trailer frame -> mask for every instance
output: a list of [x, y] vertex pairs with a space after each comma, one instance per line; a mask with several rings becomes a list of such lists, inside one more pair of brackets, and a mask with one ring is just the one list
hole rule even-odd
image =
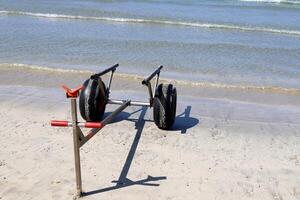
[[[148, 102], [135, 101], [118, 99], [109, 99], [110, 90], [114, 73], [119, 65], [120, 64], [116, 64], [98, 73], [91, 76], [91, 78], [94, 78], [102, 76], [110, 72], [110, 75], [107, 84], [107, 91], [106, 96], [107, 100], [107, 104], [116, 104], [121, 106], [116, 109], [109, 115], [100, 122], [79, 122], [78, 119], [77, 103], [77, 99], [81, 90], [83, 86], [80, 86], [72, 90], [65, 85], [61, 86], [66, 90], [66, 97], [70, 99], [71, 105], [71, 111], [72, 119], [71, 121], [61, 120], [51, 120], [51, 126], [64, 127], [72, 127], [73, 139], [74, 154], [75, 166], [76, 190], [76, 197], [79, 198], [83, 196], [82, 185], [81, 167], [80, 156], [80, 148], [101, 130], [105, 126], [111, 122], [112, 122], [114, 117], [120, 113], [129, 106], [133, 106], [152, 107], [155, 94], [154, 90], [155, 91], [158, 85], [160, 72], [163, 66], [161, 65], [152, 73], [146, 78], [141, 83], [148, 88], [149, 98]], [[92, 128], [84, 135], [81, 128]], [[155, 76], [156, 78], [154, 88], [151, 84], [151, 81]]]

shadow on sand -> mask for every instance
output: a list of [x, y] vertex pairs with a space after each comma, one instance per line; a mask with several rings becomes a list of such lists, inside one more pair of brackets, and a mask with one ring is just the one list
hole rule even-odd
[[[128, 120], [135, 123], [136, 134], [125, 162], [121, 172], [118, 179], [111, 182], [116, 184], [116, 185], [104, 188], [83, 193], [83, 196], [86, 196], [95, 194], [109, 191], [119, 189], [130, 186], [134, 185], [155, 186], [159, 186], [158, 182], [157, 184], [152, 182], [157, 181], [168, 179], [166, 176], [162, 176], [154, 177], [149, 175], [143, 179], [134, 181], [127, 178], [128, 173], [136, 151], [139, 143], [146, 120], [144, 118], [147, 111], [147, 107], [143, 107], [138, 110], [131, 113], [122, 112], [116, 117], [112, 123], [115, 123], [124, 120]], [[177, 116], [175, 120], [175, 123], [170, 131], [176, 131], [180, 130], [182, 134], [185, 134], [189, 128], [191, 128], [199, 123], [199, 120], [190, 116], [191, 110], [191, 106], [187, 106], [184, 112]], [[134, 114], [140, 112], [140, 115], [138, 119], [130, 119], [129, 117]], [[106, 113], [105, 116], [109, 115], [111, 113]]]
[[191, 106], [187, 106], [184, 112], [180, 114], [176, 117], [174, 125], [172, 126], [171, 131], [181, 131], [181, 134], [186, 134], [187, 130], [195, 126], [199, 123], [199, 120], [196, 118], [190, 116], [191, 112]]
[[[148, 175], [148, 177], [143, 179], [134, 181], [127, 178], [128, 173], [138, 145], [143, 129], [145, 124], [145, 120], [144, 119], [147, 109], [148, 108], [144, 107], [139, 110], [134, 112], [135, 113], [141, 111], [141, 113], [138, 119], [137, 120], [131, 119], [129, 120], [135, 122], [135, 126], [137, 131], [129, 152], [127, 156], [126, 160], [119, 177], [118, 180], [112, 181], [112, 183], [116, 183], [116, 185], [109, 187], [96, 190], [83, 193], [83, 196], [87, 196], [90, 195], [109, 191], [126, 187], [134, 185], [155, 186], [159, 186], [159, 184], [157, 183], [152, 183], [150, 182], [157, 181], [167, 179], [167, 177], [165, 176], [161, 176], [155, 177]], [[123, 120], [126, 120], [133, 113], [126, 115], [128, 114], [123, 113], [120, 117], [124, 116]], [[114, 120], [116, 120], [116, 121], [123, 118], [119, 118]]]

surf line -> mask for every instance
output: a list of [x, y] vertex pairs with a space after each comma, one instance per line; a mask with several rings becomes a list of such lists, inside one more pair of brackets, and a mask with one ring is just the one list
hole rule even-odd
[[[185, 85], [203, 88], [227, 89], [236, 90], [244, 90], [261, 91], [275, 93], [284, 93], [300, 95], [300, 89], [296, 88], [288, 88], [276, 86], [266, 86], [244, 85], [234, 85], [219, 83], [206, 82], [202, 82], [187, 80], [177, 80], [166, 78], [161, 79], [162, 82], [168, 82], [179, 85]], [[65, 74], [69, 73], [78, 74], [82, 74], [91, 75], [93, 72], [89, 70], [71, 69], [56, 68], [52, 67], [32, 65], [16, 63], [0, 63], [0, 70], [5, 69], [23, 71], [28, 71], [37, 72], [39, 71], [44, 72]], [[143, 80], [144, 78], [143, 76], [136, 74], [130, 74], [120, 73], [115, 75], [116, 77], [123, 78], [130, 80]]]
[[292, 35], [300, 36], [300, 30], [295, 30], [281, 29], [261, 27], [241, 26], [229, 24], [202, 23], [194, 22], [175, 21], [165, 20], [148, 19], [132, 18], [122, 18], [102, 17], [69, 15], [50, 13], [38, 13], [18, 11], [9, 11], [1, 10], [0, 15], [20, 15], [36, 17], [45, 18], [67, 19], [82, 20], [87, 20], [104, 21], [120, 23], [129, 23], [150, 24], [167, 25], [178, 26], [197, 27], [201, 28], [218, 29], [232, 30], [252, 32], [262, 32], [279, 34]]

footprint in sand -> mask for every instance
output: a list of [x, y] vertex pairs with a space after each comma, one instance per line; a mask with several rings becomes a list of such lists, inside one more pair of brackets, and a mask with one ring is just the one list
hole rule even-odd
[[5, 160], [0, 160], [0, 167], [3, 166], [5, 166], [6, 165]]
[[249, 183], [244, 183], [238, 182], [238, 184], [242, 189], [245, 195], [249, 197], [251, 197], [253, 195], [254, 189], [253, 185]]
[[300, 163], [297, 155], [296, 155], [289, 157], [289, 161], [291, 161], [295, 163], [295, 165], [299, 165], [299, 163]]
[[212, 128], [210, 129], [211, 135], [214, 140], [217, 140], [226, 138], [228, 134], [227, 135], [227, 131], [223, 130], [221, 130], [217, 128], [213, 127], [215, 128]]

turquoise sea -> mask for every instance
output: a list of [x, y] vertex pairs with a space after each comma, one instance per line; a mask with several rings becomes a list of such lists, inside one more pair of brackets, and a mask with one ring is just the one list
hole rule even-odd
[[173, 0], [79, 0], [0, 0], [0, 66], [36, 68], [67, 69], [99, 71], [116, 63], [120, 64], [119, 72], [131, 74], [146, 75], [161, 64], [165, 66], [164, 76], [171, 79], [185, 80], [203, 84], [243, 87], [253, 86], [258, 87], [277, 87], [285, 89], [300, 89], [300, 1], [294, 0], [243, 0], [189, 0], [185, 1]]

